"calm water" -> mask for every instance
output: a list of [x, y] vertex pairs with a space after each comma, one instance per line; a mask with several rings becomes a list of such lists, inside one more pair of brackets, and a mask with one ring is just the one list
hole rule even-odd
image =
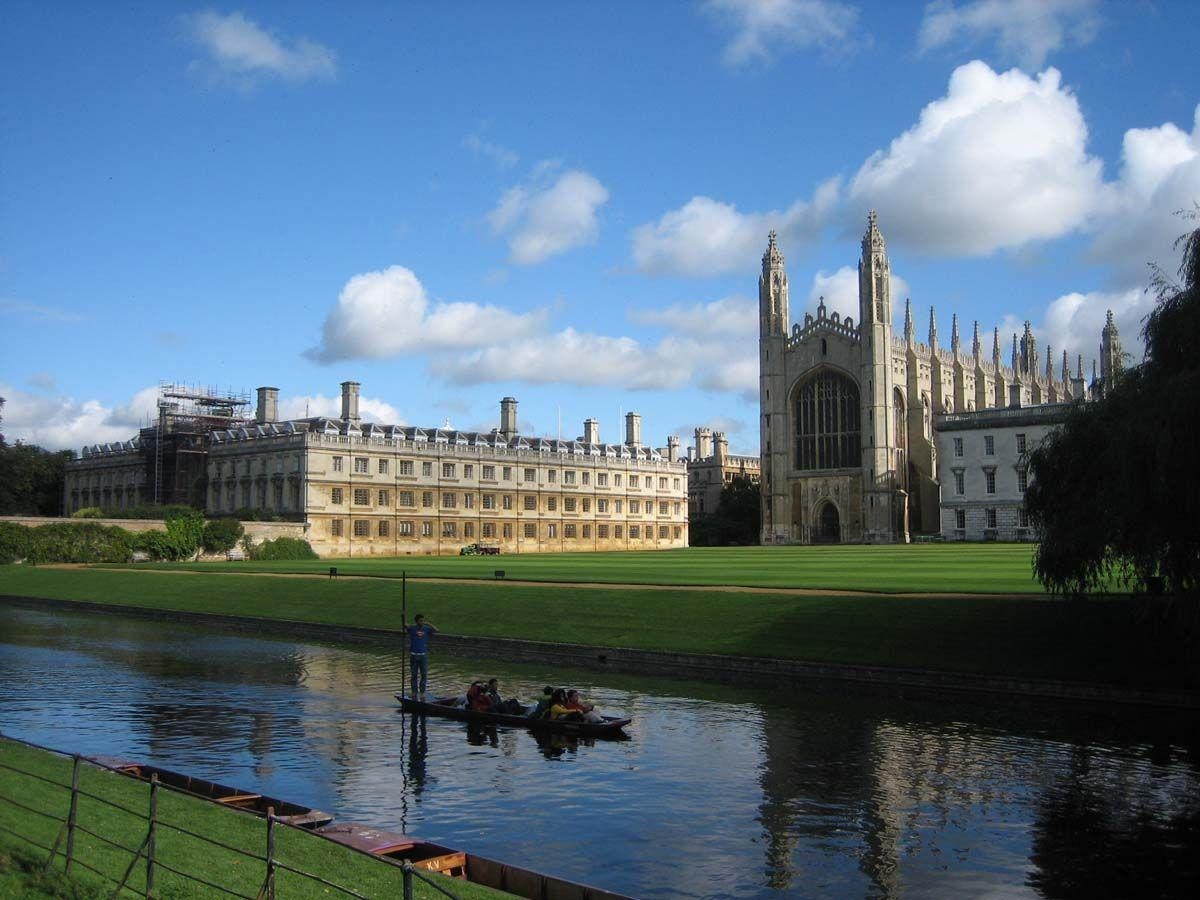
[[776, 692], [589, 673], [433, 654], [430, 684], [453, 689], [480, 675], [498, 675], [506, 692], [530, 698], [547, 682], [579, 684], [602, 708], [634, 715], [629, 741], [541, 747], [529, 732], [472, 733], [460, 723], [415, 720], [398, 712], [391, 693], [400, 682], [398, 650], [259, 638], [117, 617], [10, 609], [0, 605], [0, 729], [13, 736], [69, 750], [144, 760], [316, 806], [344, 821], [368, 822], [640, 897], [1016, 897], [1189, 896], [1200, 886], [1200, 749], [1192, 716], [875, 694], [835, 685]]

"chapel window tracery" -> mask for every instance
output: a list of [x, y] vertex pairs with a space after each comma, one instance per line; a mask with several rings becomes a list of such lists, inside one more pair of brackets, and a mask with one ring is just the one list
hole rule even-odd
[[831, 372], [823, 372], [812, 378], [801, 387], [796, 400], [796, 467], [800, 470], [815, 470], [857, 467], [861, 465], [861, 427], [859, 391], [857, 385], [846, 376]]

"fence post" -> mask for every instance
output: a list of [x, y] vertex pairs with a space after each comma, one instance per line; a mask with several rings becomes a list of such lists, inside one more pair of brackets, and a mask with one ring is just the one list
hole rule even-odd
[[413, 869], [411, 861], [405, 860], [403, 864], [402, 888], [403, 892], [403, 900], [413, 900]]
[[73, 858], [75, 831], [76, 826], [81, 758], [79, 754], [74, 754], [70, 804], [67, 823], [67, 838], [65, 868], [65, 874], [70, 875]]
[[266, 861], [267, 871], [266, 876], [267, 900], [275, 900], [275, 864], [274, 860], [275, 850], [275, 822], [274, 807], [269, 807], [267, 818], [267, 842]]
[[149, 830], [147, 840], [146, 898], [152, 897], [154, 892], [155, 866], [156, 827], [157, 811], [157, 795], [159, 784], [158, 777], [155, 773], [151, 778], [149, 808]]

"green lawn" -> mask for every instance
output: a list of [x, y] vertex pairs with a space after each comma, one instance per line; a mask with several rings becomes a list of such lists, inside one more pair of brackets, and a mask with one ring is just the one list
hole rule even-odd
[[[437, 581], [409, 584], [408, 612], [423, 612], [444, 631], [466, 635], [508, 637], [588, 645], [782, 658], [806, 661], [918, 667], [951, 671], [1146, 685], [1171, 683], [1164, 657], [1144, 658], [1133, 635], [1134, 601], [1116, 596], [1071, 603], [1039, 596], [943, 598], [793, 595], [716, 590], [624, 589]], [[400, 628], [400, 584], [386, 579], [316, 579], [231, 575], [207, 576], [142, 570], [60, 569], [0, 566], [0, 593], [389, 629]]]
[[240, 571], [324, 573], [333, 565], [343, 574], [399, 577], [402, 571], [413, 577], [462, 578], [492, 578], [495, 569], [504, 569], [507, 578], [534, 581], [672, 585], [725, 585], [892, 592], [971, 593], [1043, 593], [1043, 589], [1031, 574], [1032, 544], [923, 544], [913, 545], [864, 546], [692, 548], [668, 551], [505, 555], [497, 557], [428, 557], [327, 559], [314, 561], [159, 564], [210, 571]]
[[[164, 790], [158, 796], [157, 859], [163, 864], [244, 895], [254, 896], [263, 882], [264, 863], [171, 829], [170, 824], [262, 857], [266, 846], [266, 821], [215, 804]], [[44, 862], [49, 853], [9, 833], [14, 831], [44, 847], [52, 846], [68, 809], [70, 790], [48, 782], [70, 785], [72, 760], [0, 738], [0, 827], [0, 857], [7, 855], [23, 862]], [[276, 854], [281, 862], [370, 896], [401, 896], [402, 881], [400, 868], [358, 854], [306, 831], [282, 827], [276, 830]], [[130, 812], [116, 809], [98, 800], [81, 796], [77, 816], [78, 825], [126, 848], [138, 848], [146, 834], [146, 823]], [[149, 785], [129, 778], [85, 765], [81, 770], [80, 790], [143, 815], [148, 810]], [[75, 842], [76, 859], [118, 881], [132, 860], [133, 852], [116, 848], [80, 831]], [[52, 896], [46, 885], [16, 865], [0, 868], [0, 888], [6, 896]], [[156, 877], [156, 895], [173, 898], [208, 898], [219, 894], [213, 890], [160, 869]], [[320, 883], [290, 872], [279, 871], [275, 880], [279, 897], [315, 898], [335, 895]], [[114, 887], [78, 865], [71, 870], [81, 896], [109, 896]], [[446, 887], [465, 900], [509, 897], [505, 894], [460, 881], [445, 881]], [[130, 885], [142, 892], [145, 881], [144, 859], [131, 874]], [[443, 896], [417, 880], [415, 896], [428, 899]], [[53, 818], [22, 810], [3, 798], [12, 798]]]

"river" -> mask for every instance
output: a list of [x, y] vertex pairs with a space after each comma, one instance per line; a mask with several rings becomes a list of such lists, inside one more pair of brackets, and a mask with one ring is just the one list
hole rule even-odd
[[547, 666], [431, 654], [431, 687], [461, 690], [472, 677], [499, 676], [504, 693], [532, 699], [547, 683], [578, 685], [603, 710], [633, 715], [628, 741], [541, 745], [529, 732], [471, 732], [464, 724], [401, 715], [391, 693], [401, 684], [399, 648], [261, 637], [112, 615], [0, 607], [0, 731], [64, 750], [141, 760], [318, 807], [345, 821], [370, 823], [638, 897], [829, 898], [1189, 896], [1200, 886], [1200, 749], [1194, 714], [966, 697], [909, 696], [828, 682], [776, 690], [583, 671], [550, 671]]

